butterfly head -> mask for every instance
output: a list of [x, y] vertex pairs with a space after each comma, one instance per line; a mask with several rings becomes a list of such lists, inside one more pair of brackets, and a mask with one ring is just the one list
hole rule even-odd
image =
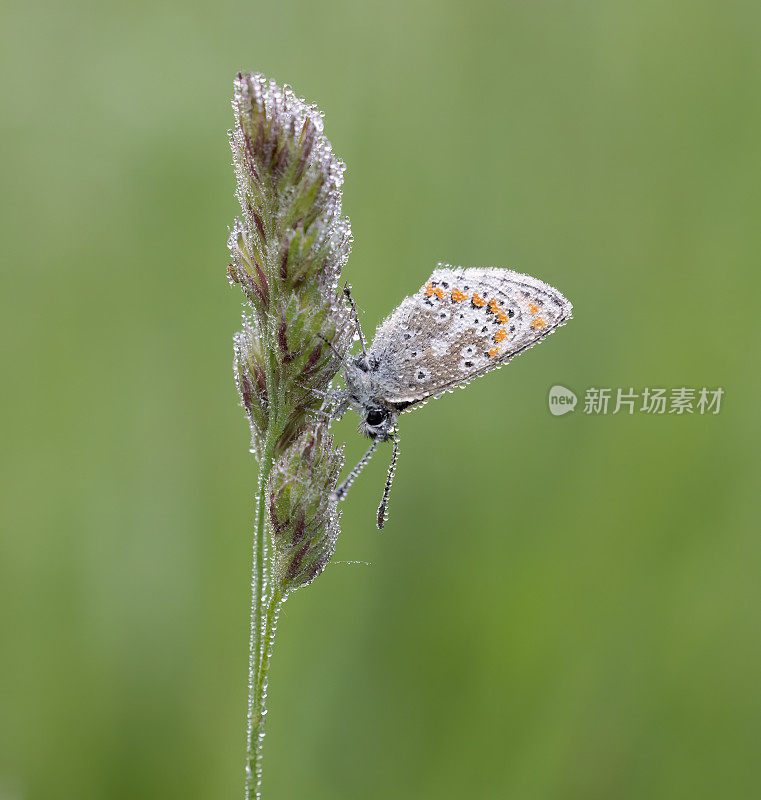
[[364, 405], [359, 411], [361, 419], [358, 428], [359, 432], [376, 441], [386, 441], [392, 439], [396, 428], [396, 424], [398, 417], [397, 413], [381, 406], [372, 404]]
[[399, 412], [392, 404], [384, 401], [380, 395], [376, 378], [377, 363], [363, 354], [351, 360], [346, 364], [344, 372], [347, 389], [347, 399], [349, 404], [360, 417], [359, 432], [375, 441], [381, 442], [391, 440], [396, 429]]

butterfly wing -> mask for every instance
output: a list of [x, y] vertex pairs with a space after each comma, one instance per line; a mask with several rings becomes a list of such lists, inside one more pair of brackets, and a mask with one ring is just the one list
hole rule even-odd
[[428, 280], [415, 295], [406, 298], [394, 312], [379, 326], [368, 355], [377, 370], [375, 377], [381, 396], [388, 401], [406, 408], [468, 382], [478, 376], [504, 365], [517, 355], [536, 344], [570, 319], [573, 306], [558, 290], [533, 277], [500, 268], [463, 268], [440, 264]]

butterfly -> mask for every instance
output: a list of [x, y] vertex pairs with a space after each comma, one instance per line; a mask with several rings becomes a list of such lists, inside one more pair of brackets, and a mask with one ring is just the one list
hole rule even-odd
[[341, 501], [381, 441], [393, 442], [393, 453], [377, 518], [378, 529], [382, 529], [387, 519], [388, 498], [398, 458], [397, 422], [400, 415], [504, 365], [545, 338], [572, 318], [572, 305], [558, 290], [536, 278], [504, 268], [463, 268], [439, 263], [430, 277], [415, 294], [406, 298], [378, 327], [370, 347], [366, 349], [353, 301], [346, 290], [354, 311], [362, 352], [345, 360], [343, 371], [346, 387], [337, 399], [336, 416], [340, 416], [350, 407], [360, 416], [359, 431], [373, 440], [371, 446], [332, 496]]

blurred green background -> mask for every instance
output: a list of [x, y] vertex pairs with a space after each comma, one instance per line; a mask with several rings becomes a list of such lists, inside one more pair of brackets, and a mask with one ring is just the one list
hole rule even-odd
[[[533, 800], [753, 798], [761, 795], [759, 436], [759, 253], [761, 249], [761, 9], [753, 2], [386, 2], [235, 2], [31, 3], [5, 0], [0, 21], [2, 169], [2, 497], [0, 501], [0, 798], [235, 798], [241, 795], [254, 464], [231, 376], [231, 337], [239, 322], [239, 295], [226, 284], [226, 234], [236, 210], [227, 134], [232, 76], [239, 68], [264, 71], [325, 110], [327, 134], [346, 163], [345, 209], [352, 219], [356, 245], [347, 271], [368, 330], [428, 276], [435, 262], [514, 266], [557, 285], [576, 305], [573, 323], [504, 370], [402, 419], [402, 452], [388, 526], [381, 537], [373, 525], [387, 459], [376, 458], [346, 502], [337, 560], [368, 561], [372, 566], [339, 564], [285, 605], [273, 666], [266, 754], [266, 798], [466, 798]], [[546, 390], [555, 382], [569, 387], [722, 386], [727, 393], [719, 416], [549, 415]], [[335, 427], [352, 461], [364, 448], [349, 417]]]

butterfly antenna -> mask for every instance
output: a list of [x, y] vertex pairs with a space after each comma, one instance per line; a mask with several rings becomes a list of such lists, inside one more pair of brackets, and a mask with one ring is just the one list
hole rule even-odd
[[344, 294], [350, 305], [352, 310], [356, 328], [362, 350], [363, 356], [367, 356], [366, 346], [361, 327], [355, 302], [351, 294], [351, 286], [347, 282], [344, 287]]
[[377, 522], [377, 526], [379, 530], [383, 528], [388, 518], [388, 504], [390, 491], [396, 468], [399, 453], [398, 438], [393, 435], [393, 453], [391, 462], [388, 470], [386, 482], [381, 502], [378, 509]]
[[360, 473], [369, 461], [374, 452], [377, 447], [377, 441], [374, 440], [369, 448], [362, 457], [346, 478], [332, 494], [332, 498], [337, 502], [344, 499], [349, 489]]

